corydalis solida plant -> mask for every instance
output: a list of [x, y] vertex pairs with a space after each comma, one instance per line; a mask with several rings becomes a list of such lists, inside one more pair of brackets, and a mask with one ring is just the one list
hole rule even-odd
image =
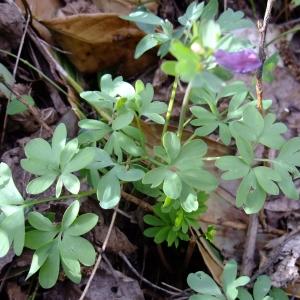
[[[175, 77], [175, 87], [179, 80], [187, 86], [181, 109], [177, 132], [168, 131], [169, 117], [173, 109], [174, 97], [170, 99], [168, 107], [165, 103], [154, 100], [154, 91], [152, 85], [138, 80], [133, 84], [124, 81], [121, 76], [114, 78], [107, 73], [100, 78], [99, 90], [82, 92], [81, 97], [98, 113], [95, 119], [84, 119], [79, 122], [80, 132], [76, 138], [68, 140], [66, 128], [62, 123], [54, 131], [51, 144], [40, 138], [31, 140], [25, 147], [25, 158], [21, 164], [25, 170], [37, 177], [27, 185], [27, 193], [37, 195], [55, 185], [56, 193], [54, 199], [25, 200], [15, 187], [10, 170], [3, 162], [0, 166], [0, 210], [0, 256], [6, 255], [12, 244], [16, 254], [21, 254], [24, 246], [35, 251], [30, 269], [29, 276], [39, 272], [39, 283], [46, 288], [52, 287], [57, 280], [61, 266], [69, 279], [75, 282], [80, 280], [80, 264], [90, 266], [95, 261], [95, 252], [87, 241], [79, 236], [95, 227], [98, 218], [93, 214], [78, 216], [80, 203], [75, 201], [66, 210], [61, 222], [33, 212], [34, 205], [56, 200], [81, 198], [95, 194], [101, 207], [105, 209], [112, 209], [120, 202], [122, 188], [126, 185], [131, 185], [139, 192], [158, 202], [154, 216], [144, 219], [153, 227], [147, 230], [147, 236], [151, 236], [159, 243], [165, 241], [170, 245], [178, 245], [180, 239], [187, 240], [189, 227], [198, 228], [197, 216], [205, 211], [205, 199], [218, 185], [217, 177], [207, 169], [206, 160], [216, 161], [216, 165], [223, 173], [222, 177], [226, 180], [240, 179], [236, 204], [248, 213], [255, 213], [261, 209], [268, 194], [275, 195], [281, 191], [291, 199], [298, 199], [298, 193], [292, 180], [298, 176], [300, 145], [299, 137], [286, 142], [282, 135], [286, 130], [285, 124], [275, 122], [275, 115], [268, 113], [263, 118], [256, 108], [251, 88], [239, 81], [226, 82], [232, 75], [221, 66], [234, 71], [243, 72], [253, 70], [258, 64], [252, 56], [251, 46], [247, 40], [237, 39], [232, 30], [253, 25], [240, 13], [228, 10], [218, 16], [218, 1], [212, 0], [207, 5], [192, 3], [183, 16], [179, 18], [180, 27], [174, 29], [172, 24], [145, 10], [135, 11], [125, 18], [135, 22], [148, 33], [137, 46], [136, 57], [155, 46], [159, 46], [159, 54], [162, 58], [169, 52], [174, 59], [165, 60], [161, 67], [166, 74]], [[236, 146], [236, 155], [217, 157], [207, 157], [207, 146], [204, 137], [212, 133], [217, 134], [224, 145]], [[160, 145], [150, 145], [142, 126], [146, 119], [164, 127]], [[278, 151], [278, 157], [268, 161], [268, 166], [262, 166], [263, 159], [255, 156], [255, 150], [260, 144]], [[246, 54], [248, 60], [231, 66], [225, 58], [234, 54], [241, 58]], [[186, 142], [181, 138], [185, 126], [193, 126], [194, 133]], [[81, 183], [83, 179], [91, 188], [87, 191], [82, 191]], [[264, 100], [265, 110], [271, 105], [270, 101]], [[223, 61], [217, 56], [223, 52]], [[188, 119], [188, 108], [191, 113]]]

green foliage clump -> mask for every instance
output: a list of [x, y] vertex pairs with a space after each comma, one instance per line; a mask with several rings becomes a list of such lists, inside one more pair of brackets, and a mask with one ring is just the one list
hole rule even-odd
[[259, 276], [255, 282], [253, 287], [252, 294], [244, 288], [250, 281], [249, 276], [243, 276], [237, 277], [237, 264], [234, 260], [230, 260], [225, 266], [221, 278], [221, 289], [218, 285], [209, 275], [201, 271], [194, 273], [188, 274], [187, 282], [191, 289], [197, 293], [188, 298], [191, 300], [233, 300], [237, 299], [242, 300], [288, 300], [287, 296], [282, 289], [272, 287], [270, 278], [265, 275]]
[[[92, 109], [94, 118], [84, 118], [79, 121], [80, 132], [76, 138], [68, 139], [65, 124], [59, 124], [54, 131], [51, 143], [41, 138], [31, 140], [25, 147], [25, 157], [21, 162], [22, 168], [36, 177], [27, 184], [27, 194], [40, 195], [55, 185], [55, 197], [43, 199], [24, 199], [14, 184], [10, 168], [4, 163], [0, 163], [0, 257], [5, 256], [11, 247], [18, 256], [22, 253], [24, 246], [34, 251], [28, 278], [39, 271], [39, 283], [45, 288], [52, 287], [57, 281], [61, 267], [68, 278], [77, 284], [81, 280], [80, 264], [90, 266], [94, 264], [96, 253], [91, 243], [81, 237], [96, 225], [98, 217], [91, 213], [79, 215], [79, 198], [95, 194], [102, 209], [113, 209], [120, 203], [123, 186], [127, 185], [155, 201], [154, 213], [145, 216], [144, 221], [151, 226], [144, 231], [145, 235], [154, 238], [154, 242], [178, 246], [180, 240], [189, 241], [189, 229], [199, 230], [199, 215], [205, 212], [204, 199], [218, 187], [218, 172], [212, 172], [206, 161], [214, 162], [224, 180], [240, 180], [236, 193], [236, 206], [249, 214], [255, 213], [262, 209], [268, 195], [277, 195], [281, 192], [291, 199], [300, 199], [293, 181], [299, 177], [300, 147], [299, 136], [287, 141], [283, 135], [287, 129], [284, 124], [276, 121], [276, 116], [268, 112], [262, 115], [256, 107], [256, 98], [251, 88], [240, 81], [232, 80], [233, 74], [222, 66], [215, 57], [218, 52], [243, 54], [245, 49], [253, 51], [253, 45], [246, 39], [237, 37], [233, 30], [254, 25], [242, 12], [235, 12], [229, 9], [218, 15], [218, 0], [210, 0], [207, 4], [194, 2], [189, 5], [184, 15], [178, 19], [179, 25], [176, 29], [168, 20], [164, 20], [142, 7], [123, 18], [134, 22], [147, 34], [137, 45], [135, 56], [139, 57], [148, 50], [158, 46], [158, 56], [165, 58], [160, 67], [164, 73], [174, 77], [173, 93], [168, 104], [155, 100], [153, 85], [138, 80], [132, 84], [125, 81], [121, 76], [114, 78], [109, 74], [104, 74], [99, 81], [99, 90], [82, 92], [80, 96]], [[207, 274], [200, 272], [189, 275], [188, 282], [197, 293], [190, 299], [209, 300], [215, 299], [268, 300], [275, 299], [286, 300], [277, 289], [263, 288], [270, 286], [268, 277], [260, 277], [255, 284], [252, 297], [243, 287], [250, 281], [245, 275], [236, 279], [237, 267], [233, 261], [224, 267], [222, 291]], [[60, 222], [36, 211], [34, 207], [44, 202], [78, 198], [67, 209]], [[176, 90], [179, 82], [187, 86], [180, 112], [177, 131], [170, 130], [169, 125], [173, 109]], [[234, 148], [236, 154], [213, 157], [208, 156], [207, 135], [216, 134], [219, 143]], [[159, 143], [154, 146], [144, 126], [144, 121], [162, 129]], [[264, 80], [272, 81], [271, 72], [276, 64], [276, 58], [272, 57], [265, 62]], [[257, 155], [259, 147], [276, 150], [278, 155], [273, 159], [266, 159]], [[24, 111], [27, 107], [15, 98], [8, 108], [12, 114]], [[12, 77], [4, 66], [0, 65], [0, 71], [6, 84], [13, 84]], [[183, 132], [186, 125], [192, 127], [194, 132], [189, 138], [183, 140]], [[210, 226], [204, 235], [211, 241], [216, 231]], [[273, 101], [263, 99], [263, 110], [269, 109]], [[11, 94], [1, 82], [0, 89], [6, 95]], [[82, 191], [81, 181], [90, 189]], [[29, 105], [35, 104], [31, 98], [26, 98]]]

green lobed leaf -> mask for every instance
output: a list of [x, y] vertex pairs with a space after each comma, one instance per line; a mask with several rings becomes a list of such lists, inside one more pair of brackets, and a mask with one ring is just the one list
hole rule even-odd
[[234, 156], [223, 156], [216, 161], [215, 165], [220, 169], [226, 172], [222, 174], [222, 178], [225, 180], [232, 180], [236, 179], [241, 178], [248, 174], [250, 169], [248, 165], [243, 161], [239, 158]]
[[92, 245], [89, 241], [81, 237], [75, 236], [73, 236], [65, 234], [60, 244], [60, 254], [63, 258], [67, 258], [77, 260], [82, 264], [86, 266], [91, 266], [95, 263], [96, 253], [93, 246]]
[[268, 167], [262, 166], [258, 166], [253, 169], [258, 183], [266, 193], [273, 195], [278, 195], [279, 193], [279, 189], [277, 185], [274, 181], [277, 182], [281, 180], [280, 176], [275, 170]]
[[220, 27], [224, 32], [231, 31], [237, 29], [251, 27], [253, 27], [253, 23], [251, 20], [244, 18], [244, 13], [241, 11], [236, 11], [236, 12], [229, 8], [220, 15], [217, 21], [219, 23]]
[[170, 162], [176, 159], [180, 151], [181, 147], [180, 141], [178, 137], [175, 133], [171, 132], [166, 132], [163, 137], [163, 145], [169, 158]]
[[[14, 115], [25, 112], [28, 108], [28, 106], [33, 106], [35, 103], [33, 99], [30, 95], [22, 95], [17, 98], [24, 100], [23, 101], [28, 104], [26, 105], [24, 104], [19, 100], [15, 97], [13, 97], [7, 106], [6, 113], [9, 115]], [[0, 82], [0, 91], [1, 89], [2, 84]]]

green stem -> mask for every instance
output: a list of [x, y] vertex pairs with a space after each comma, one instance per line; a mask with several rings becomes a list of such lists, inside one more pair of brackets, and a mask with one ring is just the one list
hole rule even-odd
[[140, 139], [141, 145], [144, 151], [146, 152], [145, 145], [145, 140], [142, 127], [140, 121], [139, 117], [136, 113], [135, 116], [135, 120], [137, 124], [137, 126], [141, 133]]
[[[25, 60], [21, 58], [20, 57], [20, 61], [35, 71], [51, 84], [58, 90], [68, 97], [68, 93], [59, 86], [51, 79], [47, 76], [41, 71], [26, 60]], [[6, 54], [15, 58], [17, 57], [17, 56], [10, 52], [2, 49], [0, 49], [0, 52]]]
[[193, 116], [191, 117], [185, 121], [185, 124], [184, 122], [183, 128], [184, 128], [195, 118]]
[[181, 109], [179, 120], [178, 129], [177, 136], [178, 134], [179, 139], [181, 139], [183, 131], [186, 114], [186, 113], [188, 106], [189, 99], [192, 86], [192, 82], [189, 82], [188, 86], [187, 86], [185, 94], [183, 100], [182, 104]]
[[175, 99], [177, 87], [178, 85], [178, 76], [176, 76], [173, 83], [172, 88], [171, 94], [170, 98], [166, 115], [165, 123], [163, 129], [162, 133], [162, 137], [163, 137], [167, 130], [169, 125], [172, 114], [172, 113], [174, 106]]
[[210, 161], [217, 160], [221, 158], [221, 156], [216, 156], [218, 157], [205, 157], [201, 159], [204, 161]]
[[166, 165], [162, 163], [161, 163], [154, 159], [150, 157], [147, 157], [148, 160], [154, 164], [158, 166], [162, 166], [165, 167]]
[[79, 199], [83, 197], [91, 196], [92, 195], [96, 193], [96, 191], [95, 189], [87, 191], [83, 192], [82, 192], [76, 195], [65, 195], [57, 198], [55, 197], [51, 197], [43, 199], [37, 200], [28, 200], [24, 202], [25, 203], [21, 205], [24, 207], [27, 207], [40, 204], [45, 203], [52, 201], [56, 201], [68, 199], [72, 198]]
[[185, 144], [189, 143], [190, 141], [194, 139], [197, 135], [194, 133], [186, 140]]

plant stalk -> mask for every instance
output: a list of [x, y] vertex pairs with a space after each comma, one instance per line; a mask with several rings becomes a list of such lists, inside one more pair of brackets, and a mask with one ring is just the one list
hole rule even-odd
[[26, 207], [46, 203], [52, 201], [56, 201], [63, 200], [71, 198], [79, 199], [85, 197], [90, 196], [96, 193], [96, 191], [95, 189], [87, 191], [83, 192], [82, 192], [76, 195], [65, 195], [57, 198], [53, 196], [48, 198], [37, 200], [28, 200], [24, 202], [21, 206]]
[[185, 117], [186, 119], [186, 113], [188, 106], [189, 99], [192, 86], [192, 82], [189, 82], [188, 86], [187, 86], [185, 94], [183, 100], [182, 104], [181, 109], [179, 120], [178, 130], [177, 134], [179, 138], [180, 139], [181, 139], [184, 127]]
[[178, 76], [176, 76], [173, 83], [172, 88], [171, 94], [170, 98], [166, 115], [165, 123], [163, 129], [162, 133], [162, 137], [163, 137], [167, 130], [169, 125], [172, 114], [172, 113], [174, 106], [175, 99], [177, 87], [178, 85]]

